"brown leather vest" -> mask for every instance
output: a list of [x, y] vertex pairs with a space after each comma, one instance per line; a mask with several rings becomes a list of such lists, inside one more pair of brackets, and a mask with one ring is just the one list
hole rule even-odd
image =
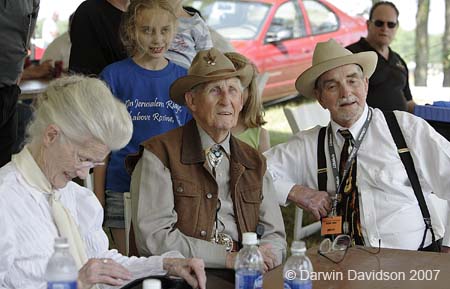
[[[205, 156], [202, 149], [200, 137], [194, 119], [183, 127], [178, 128], [166, 133], [152, 138], [142, 143], [139, 153], [127, 156], [127, 167], [131, 173], [143, 153], [144, 148], [154, 153], [170, 171], [173, 185], [174, 207], [178, 216], [176, 227], [185, 235], [209, 241], [213, 228], [218, 198], [218, 189], [217, 184], [205, 166]], [[231, 136], [230, 141], [230, 191], [239, 234], [240, 241], [244, 232], [255, 232], [259, 219], [259, 208], [263, 197], [262, 190], [262, 182], [266, 167], [265, 158], [253, 148]]]

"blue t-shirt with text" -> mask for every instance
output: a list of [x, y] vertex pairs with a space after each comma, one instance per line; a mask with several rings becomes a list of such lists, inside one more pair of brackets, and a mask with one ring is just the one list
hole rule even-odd
[[106, 67], [102, 72], [100, 76], [109, 86], [113, 94], [125, 104], [131, 116], [133, 123], [133, 134], [129, 143], [122, 150], [112, 152], [109, 161], [106, 176], [106, 189], [118, 192], [125, 192], [129, 191], [131, 176], [126, 172], [124, 160], [127, 155], [138, 151], [140, 143], [149, 138], [166, 132], [183, 125], [191, 119], [191, 115], [185, 106], [180, 106], [170, 99], [169, 90], [172, 83], [177, 79], [188, 74], [186, 69], [171, 62], [166, 67], [161, 70], [148, 70], [141, 67], [134, 62], [131, 58], [114, 63]]

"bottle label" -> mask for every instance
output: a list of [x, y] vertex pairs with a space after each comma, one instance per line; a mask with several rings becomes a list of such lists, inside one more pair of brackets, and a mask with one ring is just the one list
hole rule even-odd
[[48, 282], [47, 285], [47, 289], [77, 289], [77, 281], [64, 281], [60, 282]]
[[284, 279], [284, 289], [312, 289], [312, 281], [310, 280], [290, 280]]
[[263, 287], [263, 277], [261, 272], [252, 270], [238, 270], [235, 274], [235, 289], [262, 289]]

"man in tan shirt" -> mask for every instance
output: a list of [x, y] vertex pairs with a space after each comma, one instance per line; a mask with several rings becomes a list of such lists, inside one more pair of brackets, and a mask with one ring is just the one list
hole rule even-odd
[[265, 260], [266, 270], [270, 270], [282, 262], [286, 246], [284, 226], [280, 210], [275, 200], [270, 177], [265, 175], [266, 169], [265, 158], [254, 149], [233, 137], [230, 132], [236, 124], [242, 105], [242, 95], [243, 87], [247, 86], [253, 72], [250, 64], [237, 70], [229, 59], [216, 48], [198, 52], [187, 75], [174, 82], [170, 91], [171, 99], [181, 105], [187, 105], [193, 116], [193, 120], [184, 126], [148, 140], [141, 144], [140, 152], [127, 158], [128, 167], [133, 170], [131, 188], [134, 229], [136, 234], [137, 248], [142, 255], [158, 254], [159, 251], [178, 250], [185, 256], [195, 256], [204, 259], [207, 267], [232, 268], [244, 232], [254, 232], [263, 225], [265, 231], [262, 235], [260, 250]]

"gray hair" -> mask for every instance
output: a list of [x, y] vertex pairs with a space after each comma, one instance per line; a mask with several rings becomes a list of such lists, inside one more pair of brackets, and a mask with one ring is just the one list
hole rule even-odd
[[53, 124], [57, 125], [70, 140], [81, 143], [89, 138], [93, 138], [105, 145], [111, 150], [117, 150], [125, 146], [131, 138], [133, 127], [131, 118], [124, 104], [114, 97], [105, 83], [98, 79], [77, 75], [57, 79], [50, 83], [46, 91], [38, 99], [37, 109], [34, 113], [34, 118], [27, 128], [27, 144], [42, 137], [43, 134], [48, 125]]

